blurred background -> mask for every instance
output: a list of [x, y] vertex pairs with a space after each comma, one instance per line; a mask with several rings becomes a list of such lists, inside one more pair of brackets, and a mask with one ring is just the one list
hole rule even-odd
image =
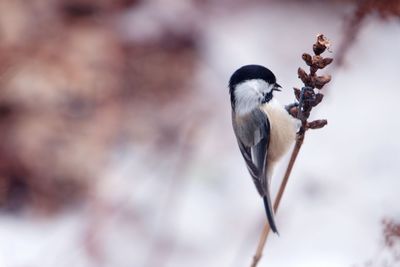
[[[265, 219], [263, 205], [247, 172], [232, 131], [227, 83], [231, 73], [241, 65], [255, 63], [270, 67], [285, 90], [277, 97], [284, 104], [295, 101], [291, 87], [303, 85], [297, 77], [297, 67], [306, 67], [301, 58], [303, 52], [309, 53], [318, 33], [324, 33], [332, 42], [331, 53], [324, 54], [336, 59], [324, 72], [333, 75], [332, 82], [322, 90], [326, 98], [311, 115], [313, 119], [327, 118], [329, 123], [324, 129], [308, 132], [277, 216], [280, 236], [270, 236], [260, 266], [291, 267], [400, 266], [400, 127], [398, 118], [400, 41], [400, 4], [398, 0], [333, 1], [310, 1], [114, 0], [0, 0], [0, 267], [107, 266], [120, 267], [249, 266]], [[287, 157], [276, 170], [273, 185], [275, 193], [287, 162]]]

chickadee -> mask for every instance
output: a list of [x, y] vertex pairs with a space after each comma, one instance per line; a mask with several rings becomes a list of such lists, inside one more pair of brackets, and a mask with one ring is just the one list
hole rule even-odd
[[275, 75], [268, 69], [259, 65], [246, 65], [235, 71], [231, 77], [229, 83], [229, 90], [232, 109], [232, 120], [233, 128], [241, 152], [251, 176], [259, 193], [263, 199], [267, 217], [270, 227], [274, 233], [278, 233], [274, 217], [270, 192], [270, 183], [273, 169], [278, 160], [286, 153], [295, 139], [296, 131], [296, 122], [288, 113], [277, 101], [273, 96], [274, 91], [280, 91], [281, 86], [276, 81]]

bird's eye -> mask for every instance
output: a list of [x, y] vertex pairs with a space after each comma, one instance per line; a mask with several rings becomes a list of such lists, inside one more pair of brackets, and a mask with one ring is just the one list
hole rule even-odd
[[263, 99], [262, 103], [264, 103], [268, 102], [272, 99], [273, 95], [272, 96], [272, 91], [271, 91], [267, 93], [266, 93]]

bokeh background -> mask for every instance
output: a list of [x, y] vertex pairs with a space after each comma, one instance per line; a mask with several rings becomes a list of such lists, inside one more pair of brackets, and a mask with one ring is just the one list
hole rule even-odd
[[[400, 3], [396, 0], [374, 1], [311, 1], [113, 0], [0, 0], [0, 267], [105, 266], [120, 267], [249, 266], [265, 219], [263, 207], [241, 157], [230, 124], [230, 107], [227, 84], [230, 74], [241, 65], [252, 63], [262, 64], [273, 70], [284, 90], [277, 98], [285, 104], [295, 101], [291, 87], [301, 85], [296, 68], [305, 66], [301, 59], [302, 53], [309, 52], [317, 34], [324, 33], [332, 42], [331, 55], [336, 61], [323, 72], [333, 75], [332, 82], [324, 90], [325, 98], [311, 116], [316, 119], [327, 118], [329, 123], [324, 129], [308, 132], [277, 216], [280, 236], [270, 236], [260, 266], [291, 267], [400, 266], [400, 132], [398, 105], [400, 97]], [[287, 162], [287, 157], [276, 171], [273, 181], [275, 192]]]

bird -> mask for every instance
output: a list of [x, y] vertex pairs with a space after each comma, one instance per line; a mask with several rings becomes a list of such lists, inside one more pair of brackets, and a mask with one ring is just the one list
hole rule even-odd
[[281, 91], [281, 86], [277, 83], [275, 75], [267, 68], [263, 66], [253, 64], [243, 66], [236, 70], [229, 79], [229, 91], [232, 110], [232, 124], [239, 148], [259, 195], [263, 198], [264, 206], [270, 228], [274, 233], [279, 234], [276, 224], [271, 198], [271, 179], [274, 168], [276, 164], [289, 149], [295, 140], [296, 134], [296, 119], [290, 115], [284, 106], [280, 105], [274, 96], [274, 92]]

